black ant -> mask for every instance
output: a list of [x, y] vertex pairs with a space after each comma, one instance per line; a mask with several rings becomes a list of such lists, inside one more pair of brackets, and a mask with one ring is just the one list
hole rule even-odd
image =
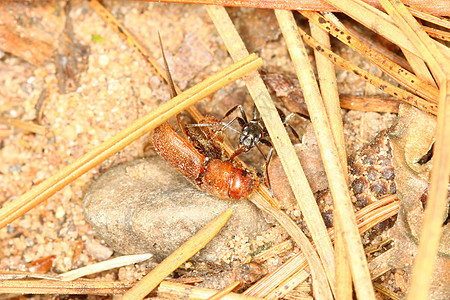
[[[224, 130], [229, 129], [239, 133], [239, 140], [238, 147], [232, 154], [229, 159], [230, 161], [242, 153], [247, 152], [256, 147], [265, 160], [265, 175], [270, 193], [273, 197], [273, 193], [268, 175], [268, 167], [272, 157], [274, 149], [272, 143], [266, 139], [269, 135], [255, 106], [252, 119], [248, 120], [247, 115], [241, 105], [236, 105], [225, 113], [225, 115], [219, 121], [211, 123], [190, 124], [185, 127], [211, 127], [213, 126], [222, 125], [222, 127], [215, 131], [214, 135], [211, 137], [210, 141], [214, 141], [214, 137]], [[290, 129], [295, 138], [299, 141], [299, 137], [297, 133], [288, 123], [295, 113], [291, 113], [286, 117], [284, 113], [279, 109], [277, 108], [279, 114], [283, 121], [284, 126]], [[222, 121], [232, 114], [238, 107], [242, 117], [237, 116], [226, 123]], [[259, 143], [270, 148], [267, 157], [261, 149]], [[230, 126], [235, 121], [237, 121], [241, 127], [240, 131]]]

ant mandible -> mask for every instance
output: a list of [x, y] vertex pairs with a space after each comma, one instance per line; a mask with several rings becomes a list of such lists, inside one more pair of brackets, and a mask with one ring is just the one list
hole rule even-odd
[[[273, 192], [268, 175], [268, 167], [272, 157], [274, 149], [272, 143], [264, 137], [269, 136], [266, 128], [259, 114], [258, 110], [254, 107], [253, 115], [252, 119], [248, 120], [247, 115], [242, 106], [243, 105], [236, 105], [225, 113], [225, 115], [216, 123], [211, 123], [189, 124], [185, 127], [208, 127], [216, 126], [219, 124], [223, 126], [215, 132], [210, 141], [213, 141], [215, 136], [226, 129], [231, 129], [239, 134], [239, 140], [238, 147], [232, 154], [229, 159], [230, 161], [242, 153], [247, 152], [256, 147], [265, 160], [265, 175], [270, 193], [273, 197]], [[296, 139], [299, 140], [299, 137], [297, 133], [288, 123], [295, 114], [296, 113], [291, 113], [286, 117], [284, 113], [278, 108], [277, 110], [283, 121], [283, 125], [287, 128], [289, 128]], [[242, 117], [237, 116], [226, 123], [223, 120], [230, 116], [238, 108]], [[266, 156], [258, 144], [264, 145], [271, 148]], [[242, 130], [237, 130], [230, 125], [237, 120]]]

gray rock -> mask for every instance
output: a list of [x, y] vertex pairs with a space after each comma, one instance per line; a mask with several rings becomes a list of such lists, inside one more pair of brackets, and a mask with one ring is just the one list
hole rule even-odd
[[86, 219], [111, 248], [122, 254], [152, 253], [158, 261], [165, 258], [196, 233], [211, 220], [226, 210], [231, 208], [234, 212], [227, 224], [221, 231], [205, 248], [195, 255], [193, 259], [208, 261], [216, 261], [231, 235], [244, 234], [250, 238], [254, 238], [258, 234], [269, 227], [260, 211], [253, 204], [246, 200], [232, 202], [220, 200], [198, 190], [173, 168], [159, 157], [154, 157], [145, 159], [139, 159], [115, 167], [109, 170], [91, 185], [83, 200], [83, 208]]

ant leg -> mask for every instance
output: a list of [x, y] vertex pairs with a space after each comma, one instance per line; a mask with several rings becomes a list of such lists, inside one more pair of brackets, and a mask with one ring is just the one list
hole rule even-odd
[[271, 197], [274, 197], [274, 194], [271, 186], [270, 179], [268, 175], [268, 170], [269, 164], [273, 155], [274, 148], [273, 148], [272, 144], [268, 140], [262, 139], [260, 141], [263, 145], [271, 147], [267, 156], [267, 158], [264, 154], [258, 145], [256, 145], [257, 148], [261, 154], [265, 159], [265, 179], [266, 177], [268, 187]]
[[269, 164], [271, 160], [273, 153], [274, 148], [272, 147], [269, 152], [266, 162], [265, 167], [266, 177], [269, 191], [272, 198], [274, 197], [274, 194], [272, 189], [268, 172]]
[[[301, 141], [299, 136], [298, 134], [292, 126], [287, 123], [296, 115], [297, 115], [301, 116], [297, 113], [291, 112], [288, 116], [284, 118], [283, 123], [284, 126], [291, 131], [294, 136], [299, 142]], [[283, 115], [284, 117], [284, 114]]]
[[221, 121], [227, 117], [232, 113], [238, 108], [239, 108], [241, 115], [242, 119], [244, 122], [244, 124], [248, 123], [247, 115], [246, 114], [242, 106], [243, 105], [237, 105], [231, 108], [231, 109], [227, 111], [220, 121]]

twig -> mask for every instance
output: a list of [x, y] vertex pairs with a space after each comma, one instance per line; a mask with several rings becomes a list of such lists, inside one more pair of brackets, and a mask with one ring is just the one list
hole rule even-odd
[[194, 255], [208, 243], [221, 229], [226, 223], [232, 214], [232, 210], [228, 210], [223, 213], [211, 221], [158, 265], [122, 297], [124, 300], [131, 299], [129, 300], [142, 299], [149, 293], [165, 278], [187, 260]]
[[184, 92], [133, 123], [114, 136], [93, 149], [82, 157], [62, 169], [54, 175], [11, 202], [0, 209], [0, 228], [5, 226], [55, 193], [74, 180], [105, 160], [168, 119], [198, 101], [252, 70], [254, 70], [263, 64], [262, 60], [254, 54], [228, 67], [223, 70]]

